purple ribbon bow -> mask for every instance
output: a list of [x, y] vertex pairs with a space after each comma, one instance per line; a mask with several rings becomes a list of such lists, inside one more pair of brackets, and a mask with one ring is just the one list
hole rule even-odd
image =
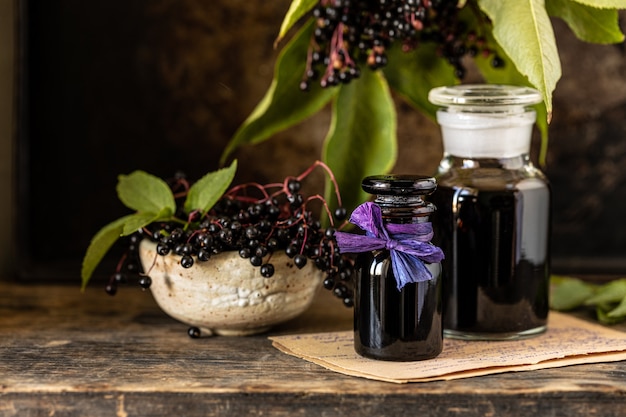
[[428, 222], [413, 224], [400, 224], [388, 223], [385, 227], [383, 223], [380, 207], [371, 202], [366, 202], [355, 209], [350, 218], [350, 222], [358, 226], [366, 232], [366, 236], [336, 231], [335, 235], [340, 251], [347, 253], [355, 253], [386, 249], [390, 251], [393, 271], [399, 291], [409, 282], [422, 282], [432, 279], [432, 275], [423, 262], [434, 263], [440, 262], [444, 257], [443, 251], [429, 242], [433, 236], [432, 224]]

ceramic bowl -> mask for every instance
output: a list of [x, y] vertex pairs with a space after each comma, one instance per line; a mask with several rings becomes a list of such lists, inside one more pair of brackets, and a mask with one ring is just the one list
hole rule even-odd
[[195, 262], [191, 268], [183, 268], [180, 264], [180, 256], [173, 255], [161, 256], [156, 253], [156, 244], [144, 239], [140, 245], [140, 257], [144, 271], [153, 279], [150, 289], [156, 302], [169, 316], [190, 326], [199, 328], [203, 336], [214, 334], [232, 336], [243, 336], [265, 332], [274, 325], [292, 319], [308, 308], [321, 285], [322, 273], [310, 261], [303, 269], [298, 269], [290, 258], [281, 251], [272, 254], [271, 261], [275, 268], [275, 274], [269, 278], [261, 276], [259, 267], [252, 266], [248, 259], [242, 259], [236, 251], [228, 251], [213, 256], [206, 262]]

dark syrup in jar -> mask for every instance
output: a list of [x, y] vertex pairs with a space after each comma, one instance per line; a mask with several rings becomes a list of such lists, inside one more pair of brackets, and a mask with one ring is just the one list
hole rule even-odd
[[376, 359], [396, 361], [407, 360], [422, 360], [436, 357], [443, 349], [441, 317], [441, 264], [425, 264], [433, 276], [433, 280], [406, 284], [399, 292], [396, 286], [389, 251], [383, 250], [359, 254], [356, 266], [357, 274], [354, 329], [355, 333], [355, 349], [360, 355]]
[[453, 188], [440, 184], [432, 199], [438, 209], [434, 223], [435, 235], [434, 243], [442, 247], [446, 256], [442, 263], [444, 293], [443, 302], [445, 335], [454, 336], [457, 332], [467, 338], [474, 333], [478, 338], [487, 337], [491, 334], [522, 336], [527, 331], [529, 335], [543, 331], [546, 325], [549, 307], [548, 302], [549, 280], [549, 190], [545, 184], [529, 180], [525, 185], [498, 189]]

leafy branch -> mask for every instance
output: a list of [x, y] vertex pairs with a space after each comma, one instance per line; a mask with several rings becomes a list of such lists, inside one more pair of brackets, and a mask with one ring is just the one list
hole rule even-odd
[[[169, 185], [161, 179], [145, 172], [139, 170], [127, 175], [120, 175], [116, 189], [120, 201], [134, 213], [115, 220], [101, 228], [92, 239], [83, 259], [81, 274], [83, 291], [87, 285], [96, 268], [117, 240], [124, 236], [128, 236], [155, 222], [163, 221], [168, 222], [177, 222], [188, 228], [190, 220], [177, 217], [175, 197]], [[236, 159], [230, 166], [207, 174], [189, 188], [184, 204], [184, 211], [188, 216], [195, 212], [206, 214], [215, 204], [225, 192], [233, 180], [237, 167]]]
[[[306, 70], [311, 37], [317, 20], [310, 13], [321, 2], [316, 0], [293, 0], [278, 33], [276, 44], [282, 41], [300, 22], [304, 21], [289, 42], [285, 44], [276, 62], [273, 80], [265, 96], [235, 134], [222, 154], [221, 162], [225, 163], [238, 147], [263, 142], [279, 132], [297, 124], [331, 104], [332, 119], [324, 143], [322, 159], [336, 175], [339, 186], [344, 192], [344, 207], [352, 209], [367, 197], [357, 190], [363, 176], [389, 172], [395, 164], [397, 156], [396, 116], [393, 106], [392, 91], [428, 117], [434, 118], [435, 107], [427, 101], [428, 91], [435, 87], [459, 83], [455, 66], [439, 54], [436, 47], [430, 42], [423, 42], [406, 53], [400, 44], [392, 44], [387, 52], [388, 64], [373, 74], [367, 69], [349, 83], [323, 88], [316, 83], [304, 94], [299, 88]], [[489, 45], [506, 63], [503, 68], [493, 68], [490, 61], [479, 54], [473, 59], [485, 82], [490, 83], [525, 85], [539, 89], [545, 100], [538, 108], [538, 124], [543, 140], [540, 161], [546, 161], [548, 124], [552, 116], [552, 94], [561, 76], [561, 67], [551, 17], [563, 19], [576, 36], [582, 41], [602, 44], [621, 43], [625, 38], [618, 25], [618, 10], [626, 8], [623, 0], [469, 0], [458, 2], [458, 17], [467, 28], [483, 37]], [[334, 0], [321, 0], [326, 6]]]

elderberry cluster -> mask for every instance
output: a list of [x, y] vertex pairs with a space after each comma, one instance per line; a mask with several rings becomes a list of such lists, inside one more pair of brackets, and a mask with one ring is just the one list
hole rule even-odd
[[[284, 184], [262, 185], [240, 185], [225, 193], [209, 212], [203, 216], [198, 213], [184, 213], [181, 206], [177, 217], [188, 219], [186, 224], [174, 221], [152, 223], [129, 237], [127, 251], [116, 272], [110, 278], [105, 291], [112, 295], [116, 293], [118, 284], [127, 282], [126, 273], [138, 274], [140, 286], [146, 289], [151, 285], [151, 278], [140, 267], [138, 245], [142, 239], [148, 239], [156, 243], [156, 252], [162, 256], [174, 255], [180, 258], [180, 266], [190, 269], [196, 263], [209, 262], [213, 256], [226, 251], [237, 251], [241, 258], [247, 259], [253, 267], [259, 267], [261, 276], [270, 279], [275, 274], [271, 256], [278, 251], [282, 251], [292, 259], [294, 265], [301, 269], [311, 262], [326, 275], [323, 286], [339, 298], [349, 307], [353, 305], [353, 286], [352, 281], [353, 261], [350, 257], [339, 252], [334, 234], [335, 227], [322, 227], [319, 219], [310, 208], [319, 199], [327, 209], [326, 204], [320, 196], [306, 197], [301, 191], [301, 177], [293, 177], [285, 180]], [[346, 210], [341, 207], [336, 209], [331, 219], [332, 224], [338, 221], [343, 222], [347, 215]], [[260, 197], [250, 197], [249, 188], [262, 192]], [[179, 177], [169, 185], [174, 189], [183, 178]], [[278, 191], [270, 192], [271, 187], [278, 187]]]
[[349, 82], [360, 75], [360, 66], [364, 64], [373, 70], [386, 66], [388, 60], [386, 52], [393, 42], [400, 42], [404, 51], [412, 50], [423, 42], [433, 42], [437, 45], [438, 53], [454, 67], [457, 78], [462, 79], [467, 71], [461, 61], [465, 55], [475, 56], [480, 53], [487, 57], [492, 55], [492, 65], [497, 68], [504, 65], [503, 60], [489, 49], [483, 37], [479, 36], [459, 18], [458, 0], [320, 0], [312, 11], [316, 24], [308, 54], [306, 71], [300, 86], [301, 90], [308, 90], [311, 82], [318, 80], [323, 88]]

